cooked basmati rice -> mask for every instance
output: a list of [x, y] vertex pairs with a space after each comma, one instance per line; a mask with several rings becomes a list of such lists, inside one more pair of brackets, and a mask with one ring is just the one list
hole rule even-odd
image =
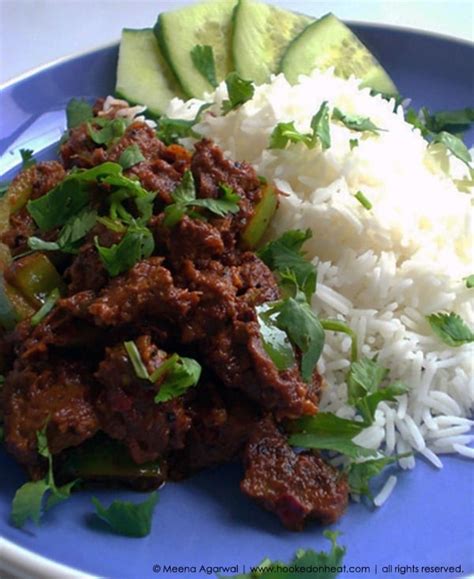
[[[474, 404], [473, 344], [451, 349], [437, 339], [426, 320], [427, 315], [443, 310], [458, 313], [471, 327], [474, 322], [473, 290], [466, 289], [463, 278], [473, 273], [471, 197], [457, 189], [454, 180], [469, 178], [464, 163], [448, 155], [441, 145], [428, 147], [420, 132], [405, 122], [402, 109], [365, 89], [359, 89], [359, 80], [337, 78], [332, 71], [316, 71], [309, 77], [301, 77], [298, 85], [290, 86], [281, 74], [269, 83], [256, 88], [254, 98], [224, 117], [219, 113], [227, 92], [224, 82], [207, 100], [214, 102], [195, 130], [214, 141], [232, 158], [251, 162], [259, 174], [274, 182], [284, 194], [269, 233], [274, 238], [291, 228], [312, 229], [313, 237], [306, 245], [307, 254], [318, 267], [318, 287], [312, 305], [319, 317], [342, 320], [357, 333], [359, 350], [365, 356], [375, 357], [390, 370], [391, 380], [401, 380], [409, 386], [409, 394], [398, 397], [398, 402], [379, 404], [379, 420], [354, 440], [370, 448], [382, 449], [389, 454], [417, 451], [438, 469], [443, 465], [436, 454], [454, 451], [472, 458], [469, 416]], [[318, 147], [309, 150], [304, 144], [292, 144], [283, 150], [268, 150], [269, 137], [278, 122], [294, 121], [297, 129], [308, 132], [311, 119], [324, 100], [346, 113], [370, 118], [382, 131], [376, 135], [351, 131], [340, 123], [331, 120], [331, 147], [324, 152]], [[328, 382], [320, 407], [341, 417], [354, 418], [354, 409], [347, 404], [346, 374], [350, 363], [350, 338], [328, 331], [319, 367]], [[167, 113], [174, 118], [193, 118], [202, 102], [195, 100], [186, 103], [174, 98]], [[381, 504], [393, 489], [397, 479], [391, 476], [376, 500]], [[359, 190], [372, 202], [372, 210], [365, 209], [354, 196]], [[401, 468], [413, 468], [415, 462], [413, 455], [399, 460]], [[351, 150], [349, 141], [357, 137], [359, 145]]]
[[374, 497], [374, 505], [378, 507], [382, 506], [386, 502], [393, 491], [397, 483], [397, 477], [391, 474], [388, 478], [380, 492]]

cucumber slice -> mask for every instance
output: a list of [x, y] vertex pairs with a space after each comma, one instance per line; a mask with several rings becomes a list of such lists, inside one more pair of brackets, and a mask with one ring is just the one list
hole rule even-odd
[[295, 84], [300, 74], [308, 74], [315, 68], [326, 69], [334, 65], [336, 75], [347, 78], [352, 74], [363, 80], [362, 86], [370, 87], [376, 91], [389, 95], [394, 95], [398, 94], [396, 87], [386, 72], [370, 52], [351, 31], [348, 27], [331, 14], [327, 14], [323, 18], [308, 26], [289, 46], [281, 62], [281, 69], [290, 83]]
[[278, 194], [275, 188], [267, 184], [264, 186], [261, 200], [257, 204], [253, 214], [243, 231], [241, 237], [242, 244], [245, 249], [255, 249], [261, 240], [278, 206]]
[[215, 89], [201, 74], [194, 65], [191, 56], [192, 49], [197, 45], [208, 45], [212, 47], [216, 66], [216, 76], [219, 83], [233, 70], [231, 43], [232, 14], [237, 0], [221, 0], [217, 2], [212, 0], [204, 3], [200, 3], [170, 12], [160, 14], [154, 29], [159, 42], [163, 55], [179, 81], [184, 92], [187, 96], [201, 98], [205, 92], [211, 92]]
[[131, 29], [123, 29], [121, 39], [117, 71], [116, 94], [119, 98], [123, 98], [132, 104], [139, 104], [146, 105], [151, 113], [157, 115], [163, 114], [170, 100], [176, 96], [183, 97], [178, 83], [162, 55], [152, 29], [135, 30]]
[[277, 72], [283, 55], [290, 42], [304, 30], [314, 19], [287, 11], [276, 7], [252, 0], [239, 0], [234, 13], [234, 20], [232, 46], [235, 70], [241, 77], [253, 80], [257, 85], [268, 81], [271, 74]]

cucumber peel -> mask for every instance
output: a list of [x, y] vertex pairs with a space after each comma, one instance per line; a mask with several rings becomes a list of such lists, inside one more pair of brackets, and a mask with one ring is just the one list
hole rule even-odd
[[268, 81], [272, 73], [278, 72], [279, 65], [283, 55], [290, 42], [304, 30], [314, 19], [253, 0], [239, 0], [234, 13], [234, 20], [232, 44], [233, 57], [236, 71], [241, 77], [253, 80], [257, 85]]
[[121, 38], [117, 71], [117, 77], [115, 93], [117, 97], [123, 98], [132, 104], [139, 104], [147, 106], [148, 111], [154, 115], [160, 115], [164, 113], [169, 102], [175, 96], [183, 98], [183, 94], [180, 89], [178, 83], [163, 57], [152, 29], [123, 29]]
[[296, 84], [300, 75], [309, 75], [315, 67], [324, 70], [331, 67], [335, 67], [335, 74], [344, 78], [354, 75], [363, 81], [361, 86], [371, 88], [376, 91], [390, 96], [398, 94], [396, 87], [388, 75], [372, 54], [352, 32], [348, 27], [331, 14], [327, 15], [307, 27], [289, 46], [283, 57], [280, 68], [290, 83]]
[[254, 213], [250, 219], [242, 233], [241, 238], [242, 245], [246, 249], [255, 249], [261, 240], [278, 206], [278, 194], [276, 189], [267, 184], [263, 188], [262, 197], [256, 205], [254, 209]]

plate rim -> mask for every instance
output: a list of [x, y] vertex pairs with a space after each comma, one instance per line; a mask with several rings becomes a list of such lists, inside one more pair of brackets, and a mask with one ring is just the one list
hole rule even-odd
[[[61, 563], [43, 556], [17, 544], [4, 537], [0, 537], [0, 571], [14, 574], [12, 579], [30, 579], [34, 577], [38, 579], [98, 579], [100, 575], [91, 575], [79, 569]], [[90, 48], [70, 53], [31, 68], [0, 83], [0, 93], [3, 91], [46, 71], [74, 60], [85, 57], [97, 52], [119, 46], [120, 39], [119, 39]], [[463, 46], [467, 48], [474, 48], [474, 42], [467, 39], [432, 31], [412, 27], [364, 21], [343, 20], [348, 26], [360, 26], [385, 31], [407, 33], [430, 38]]]
[[9, 573], [14, 574], [12, 578], [27, 579], [34, 577], [38, 579], [97, 579], [98, 576], [89, 574], [76, 568], [68, 566], [38, 554], [15, 543], [3, 537], [0, 537], [0, 570]]

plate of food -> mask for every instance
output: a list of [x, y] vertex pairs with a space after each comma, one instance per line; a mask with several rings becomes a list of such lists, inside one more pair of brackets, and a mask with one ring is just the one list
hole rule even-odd
[[306, 16], [252, 0], [199, 3], [160, 14], [147, 30], [123, 29], [120, 43], [65, 60], [16, 80], [2, 87], [0, 230], [1, 234], [0, 337], [2, 445], [0, 503], [3, 569], [25, 576], [178, 577], [236, 577], [465, 576], [474, 571], [472, 499], [473, 314], [472, 196], [472, 45], [451, 39], [402, 29], [340, 22], [333, 14]]

